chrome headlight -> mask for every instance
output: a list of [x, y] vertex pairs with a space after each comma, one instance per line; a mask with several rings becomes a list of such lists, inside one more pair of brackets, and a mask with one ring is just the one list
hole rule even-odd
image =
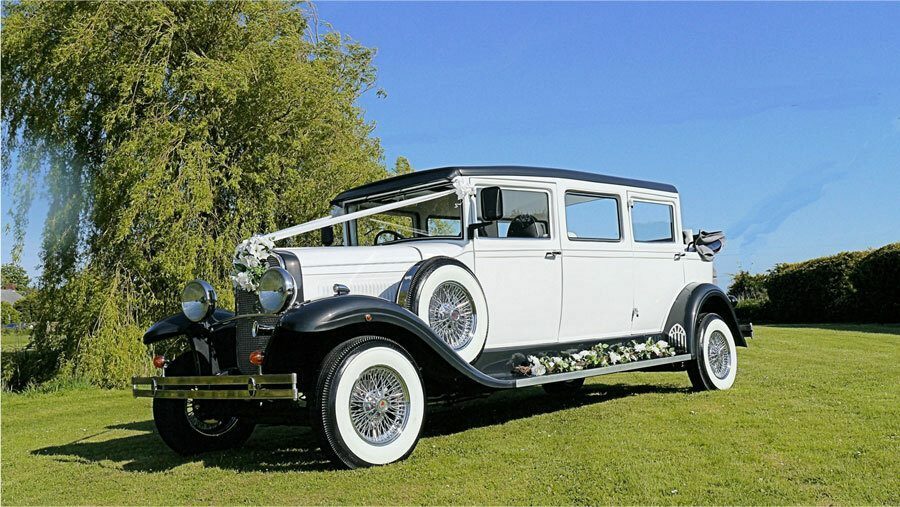
[[287, 271], [280, 267], [274, 267], [268, 269], [260, 279], [258, 292], [260, 305], [262, 309], [265, 313], [278, 313], [284, 310], [294, 301], [296, 294], [296, 283], [292, 275]]
[[214, 312], [217, 299], [216, 293], [211, 285], [207, 282], [203, 280], [195, 280], [188, 283], [185, 287], [182, 293], [182, 309], [185, 316], [190, 320], [194, 322], [198, 322], [207, 318]]

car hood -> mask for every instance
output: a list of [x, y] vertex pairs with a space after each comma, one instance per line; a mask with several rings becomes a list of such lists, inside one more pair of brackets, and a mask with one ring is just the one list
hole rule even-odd
[[375, 246], [286, 248], [278, 249], [288, 251], [296, 255], [300, 261], [304, 298], [308, 300], [333, 295], [333, 284], [345, 284], [352, 293], [375, 296], [393, 300], [400, 280], [407, 270], [423, 258], [420, 250], [412, 246], [399, 244]]

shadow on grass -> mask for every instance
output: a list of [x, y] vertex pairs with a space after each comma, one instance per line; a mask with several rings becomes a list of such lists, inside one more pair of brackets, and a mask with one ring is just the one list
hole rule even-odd
[[775, 328], [804, 329], [816, 329], [836, 331], [842, 331], [862, 333], [889, 334], [896, 335], [900, 335], [900, 324], [846, 324], [837, 323], [833, 324], [765, 324], [765, 326]]
[[[214, 452], [192, 457], [180, 456], [168, 449], [158, 436], [152, 420], [146, 420], [108, 426], [102, 431], [67, 444], [42, 448], [32, 451], [33, 455], [54, 456], [60, 461], [107, 466], [132, 472], [156, 472], [169, 470], [184, 464], [200, 462], [203, 466], [242, 471], [318, 471], [335, 469], [321, 450], [314, 432], [305, 427], [265, 426], [259, 427], [249, 441], [241, 448], [228, 451]], [[573, 396], [568, 397], [544, 395], [540, 387], [496, 393], [489, 398], [456, 404], [448, 407], [430, 407], [429, 418], [423, 433], [424, 437], [441, 436], [565, 409], [591, 405], [625, 397], [650, 393], [684, 393], [690, 389], [675, 386], [614, 384], [589, 384]], [[126, 436], [116, 436], [123, 431], [138, 433]]]

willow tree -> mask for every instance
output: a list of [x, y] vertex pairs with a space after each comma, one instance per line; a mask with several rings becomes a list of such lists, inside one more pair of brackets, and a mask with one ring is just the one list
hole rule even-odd
[[385, 176], [381, 149], [356, 100], [374, 87], [373, 51], [331, 31], [320, 35], [305, 6], [278, 2], [24, 2], [4, 3], [2, 35], [2, 105], [4, 136], [4, 183], [15, 188], [19, 205], [13, 219], [17, 241], [21, 244], [25, 212], [36, 191], [45, 191], [50, 208], [43, 236], [40, 319], [34, 342], [53, 364], [103, 385], [120, 385], [143, 363], [146, 352], [139, 344], [141, 329], [154, 319], [177, 310], [177, 296], [184, 282], [198, 276], [214, 282], [227, 306], [231, 297], [227, 275], [231, 251], [240, 239], [321, 216], [328, 212], [328, 198], [340, 190]]

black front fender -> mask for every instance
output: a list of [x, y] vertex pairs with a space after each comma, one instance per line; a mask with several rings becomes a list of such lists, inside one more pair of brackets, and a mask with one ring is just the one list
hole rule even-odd
[[[165, 318], [153, 324], [145, 333], [143, 337], [143, 343], [149, 344], [177, 336], [184, 335], [191, 337], [202, 336], [207, 336], [209, 332], [208, 328], [201, 323], [197, 323], [189, 320], [182, 312]], [[212, 321], [219, 321], [234, 317], [233, 313], [226, 310], [216, 309], [212, 317]]]
[[415, 314], [390, 301], [376, 297], [360, 295], [344, 295], [324, 298], [307, 303], [285, 314], [279, 322], [275, 336], [294, 335], [290, 339], [326, 332], [338, 330], [345, 327], [372, 324], [385, 324], [399, 327], [414, 335], [432, 350], [447, 364], [469, 379], [484, 386], [494, 388], [508, 388], [515, 387], [515, 381], [502, 380], [486, 375], [465, 361], [432, 331], [430, 327]]

